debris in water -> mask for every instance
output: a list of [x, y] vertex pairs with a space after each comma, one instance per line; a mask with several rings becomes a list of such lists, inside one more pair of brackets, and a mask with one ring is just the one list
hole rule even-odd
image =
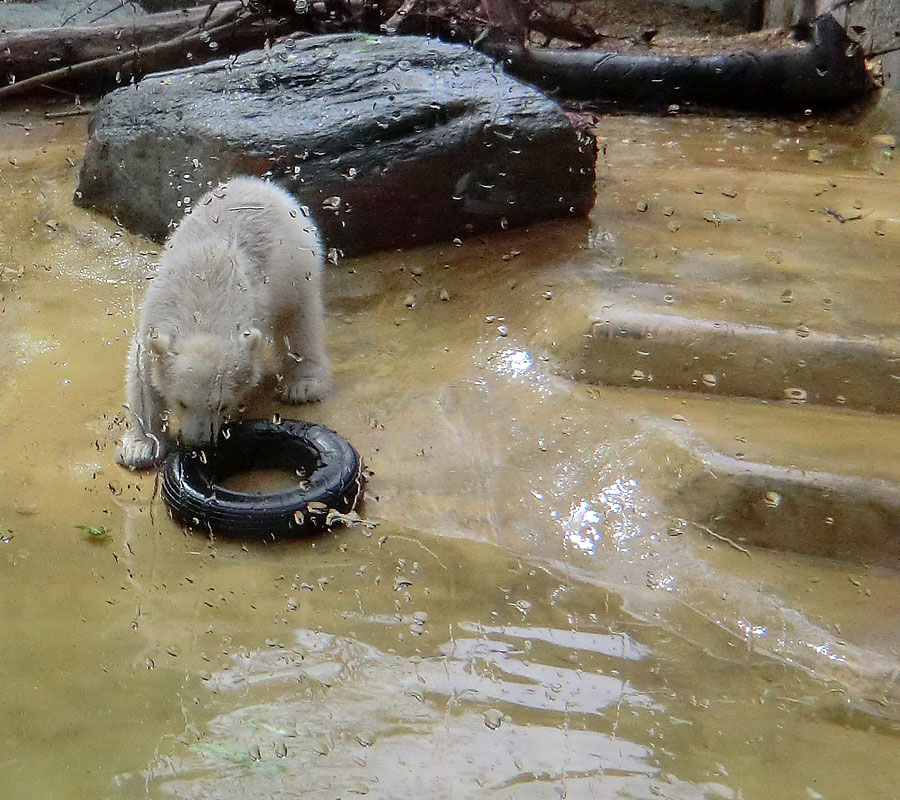
[[102, 525], [92, 525], [84, 523], [76, 524], [73, 527], [82, 531], [93, 538], [100, 539], [108, 537], [111, 532], [109, 529]]

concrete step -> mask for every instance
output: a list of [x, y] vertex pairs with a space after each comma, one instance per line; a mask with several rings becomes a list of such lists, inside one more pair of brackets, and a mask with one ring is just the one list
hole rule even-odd
[[672, 501], [673, 508], [679, 516], [734, 544], [747, 545], [848, 562], [896, 569], [900, 567], [900, 484], [885, 480], [827, 473], [741, 460], [712, 452], [702, 455], [702, 468], [679, 487]]
[[832, 334], [816, 333], [802, 325], [791, 331], [740, 323], [728, 323], [617, 308], [605, 311], [602, 318], [592, 323], [576, 365], [576, 378], [592, 383], [696, 392], [790, 402], [834, 405], [883, 413], [900, 413], [900, 341], [884, 339], [851, 339]]

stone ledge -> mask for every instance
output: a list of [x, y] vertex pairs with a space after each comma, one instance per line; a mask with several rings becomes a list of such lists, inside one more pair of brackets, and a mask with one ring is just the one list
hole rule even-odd
[[806, 329], [786, 330], [626, 310], [609, 310], [602, 320], [594, 321], [574, 370], [578, 380], [599, 384], [701, 392], [709, 394], [830, 405], [888, 413], [900, 413], [900, 346], [899, 342], [843, 338], [835, 335], [814, 333]]
[[703, 468], [680, 488], [673, 503], [684, 518], [701, 523], [716, 533], [737, 543], [817, 557], [895, 569], [900, 568], [900, 485], [884, 480], [831, 474], [743, 461], [715, 453], [703, 456]]

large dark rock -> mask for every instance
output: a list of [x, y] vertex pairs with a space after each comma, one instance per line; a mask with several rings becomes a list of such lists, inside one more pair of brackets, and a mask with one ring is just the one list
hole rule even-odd
[[104, 97], [93, 114], [89, 140], [81, 166], [76, 202], [116, 217], [127, 227], [160, 240], [187, 205], [214, 183], [234, 173], [269, 175], [308, 204], [328, 243], [347, 254], [456, 237], [475, 230], [493, 230], [554, 217], [585, 215], [594, 203], [594, 139], [577, 132], [557, 105], [536, 91], [507, 76], [485, 56], [470, 49], [425, 38], [343, 34], [315, 38], [185, 70], [158, 75]]

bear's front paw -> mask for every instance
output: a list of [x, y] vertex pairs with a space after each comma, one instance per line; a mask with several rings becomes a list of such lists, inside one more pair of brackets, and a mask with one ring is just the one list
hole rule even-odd
[[285, 381], [278, 389], [279, 398], [284, 402], [291, 404], [300, 404], [322, 400], [330, 392], [332, 385], [332, 379], [329, 373], [301, 377], [289, 382]]
[[164, 454], [164, 448], [162, 443], [142, 436], [133, 432], [128, 432], [117, 450], [116, 459], [118, 464], [132, 470], [141, 470], [153, 467]]

